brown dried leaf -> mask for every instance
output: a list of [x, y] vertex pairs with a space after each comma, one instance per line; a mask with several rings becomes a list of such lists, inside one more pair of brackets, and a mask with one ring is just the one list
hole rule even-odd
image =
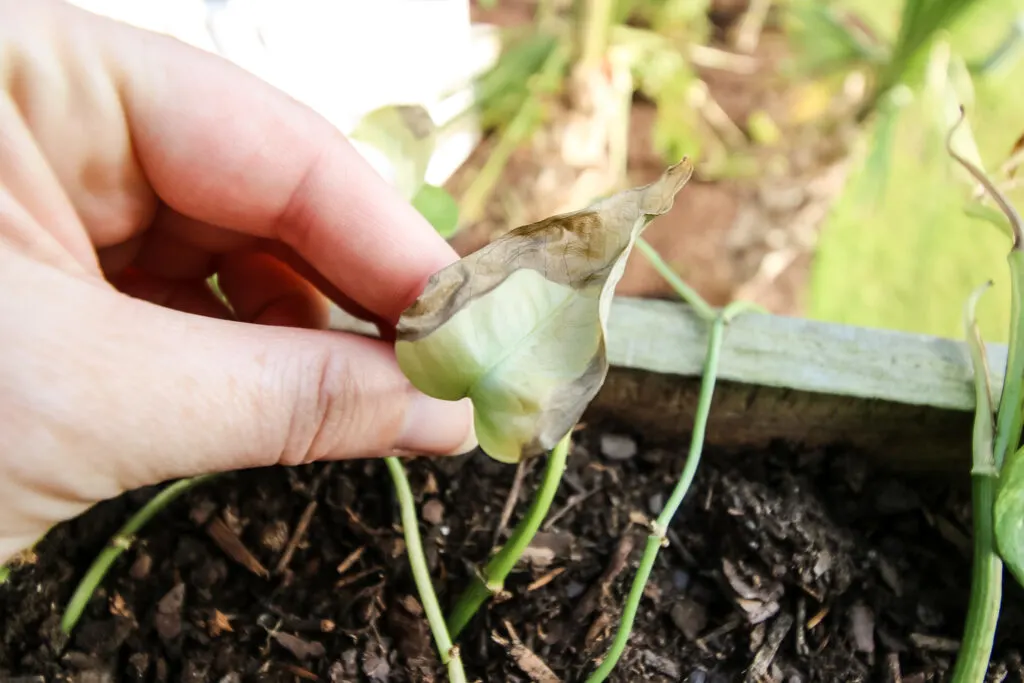
[[454, 401], [469, 397], [474, 405], [476, 434], [483, 450], [498, 461], [513, 463], [552, 449], [574, 426], [605, 380], [608, 368], [605, 344], [607, 319], [615, 289], [637, 236], [653, 219], [671, 209], [675, 196], [692, 175], [692, 165], [685, 157], [650, 185], [617, 193], [584, 209], [519, 227], [433, 275], [418, 299], [403, 314], [398, 322], [396, 352], [402, 371], [419, 390], [436, 398]]

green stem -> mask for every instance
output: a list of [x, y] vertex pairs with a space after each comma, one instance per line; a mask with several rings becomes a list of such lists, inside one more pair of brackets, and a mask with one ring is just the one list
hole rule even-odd
[[1008, 358], [1003, 387], [998, 406], [994, 455], [996, 471], [1001, 471], [1006, 457], [1018, 448], [1024, 423], [1024, 413], [1021, 408], [1024, 403], [1024, 313], [1021, 309], [1021, 300], [1024, 295], [1024, 244], [1018, 244], [1009, 252], [1008, 259], [1011, 278], [1011, 324], [1008, 347]]
[[973, 438], [972, 489], [974, 525], [974, 556], [968, 612], [964, 630], [964, 636], [953, 674], [953, 683], [981, 683], [985, 679], [991, 654], [1000, 608], [1002, 584], [1002, 563], [996, 552], [993, 509], [995, 502], [998, 473], [993, 446], [993, 400], [989, 378], [989, 366], [983, 340], [976, 319], [976, 305], [981, 296], [992, 283], [988, 282], [973, 291], [965, 306], [964, 317], [966, 337], [973, 373], [976, 401]]
[[452, 639], [445, 624], [430, 576], [421, 540], [413, 495], [402, 464], [398, 458], [391, 456], [384, 459], [392, 478], [399, 503], [402, 523], [408, 556], [414, 579], [430, 627], [442, 661], [447, 666], [450, 683], [466, 683], [466, 678], [458, 648], [454, 646]]
[[577, 0], [576, 13], [576, 24], [578, 35], [578, 42], [577, 65], [583, 68], [595, 68], [600, 65], [606, 53], [614, 14], [615, 4], [612, 0]]
[[688, 456], [679, 480], [664, 508], [652, 527], [652, 532], [648, 537], [643, 556], [626, 602], [619, 628], [607, 654], [598, 668], [591, 675], [585, 683], [599, 683], [605, 680], [617, 664], [627, 644], [645, 588], [659, 551], [666, 543], [667, 530], [691, 485], [699, 466], [710, 408], [717, 376], [718, 364], [726, 324], [736, 315], [743, 310], [751, 308], [746, 302], [734, 302], [714, 318], [709, 338], [695, 420]]
[[448, 620], [449, 629], [456, 638], [486, 600], [504, 590], [504, 582], [526, 548], [532, 540], [548, 512], [553, 501], [566, 466], [572, 432], [570, 430], [554, 448], [548, 458], [540, 487], [525, 516], [517, 526], [509, 540], [485, 567], [482, 573], [474, 577], [468, 587], [460, 596]]
[[1022, 417], [1022, 350], [1024, 326], [1020, 301], [1024, 284], [1024, 230], [1017, 212], [995, 188], [980, 169], [953, 152], [947, 139], [948, 152], [983, 185], [1003, 211], [1012, 229], [1013, 245], [1008, 258], [1011, 275], [1011, 326], [1008, 358], [995, 426], [993, 431], [993, 399], [989, 385], [989, 370], [983, 342], [975, 317], [976, 300], [988, 285], [978, 288], [968, 300], [965, 312], [965, 324], [974, 377], [976, 398], [973, 450], [972, 485], [974, 541], [974, 555], [968, 609], [960, 652], [953, 671], [952, 683], [982, 683], [986, 677], [993, 647], [1001, 604], [1003, 573], [1003, 562], [997, 551], [994, 516], [997, 487], [1007, 453], [1018, 448]]
[[950, 683], [981, 683], [985, 680], [991, 655], [1001, 603], [1003, 565], [994, 547], [993, 514], [996, 478], [990, 474], [972, 474], [974, 553], [971, 590], [967, 615], [961, 647]]
[[692, 288], [679, 277], [651, 245], [642, 238], [637, 238], [636, 246], [648, 259], [657, 272], [665, 279], [681, 298], [689, 304], [701, 318], [709, 322], [716, 320], [719, 313], [711, 306]]
[[531, 76], [527, 94], [514, 115], [501, 130], [497, 143], [467, 189], [463, 194], [459, 204], [460, 225], [464, 226], [477, 220], [482, 216], [488, 200], [500, 180], [502, 173], [512, 154], [518, 146], [529, 138], [538, 119], [542, 114], [539, 98], [542, 84], [549, 82], [553, 72], [559, 68], [565, 52], [564, 47], [559, 44], [552, 48], [538, 72]]
[[131, 517], [111, 539], [94, 561], [74, 592], [65, 610], [61, 623], [61, 628], [65, 634], [70, 634], [74, 628], [95, 591], [112, 565], [133, 544], [135, 535], [156, 515], [176, 499], [198, 484], [208, 481], [217, 475], [210, 474], [179, 480], [163, 489]]

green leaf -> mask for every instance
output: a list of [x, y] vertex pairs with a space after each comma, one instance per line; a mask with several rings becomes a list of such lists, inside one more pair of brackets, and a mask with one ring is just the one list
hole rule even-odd
[[966, 205], [964, 210], [967, 215], [987, 222], [998, 228], [1005, 235], [1012, 239], [1013, 235], [1012, 227], [1004, 214], [994, 208], [978, 202], [971, 202]]
[[994, 431], [994, 408], [987, 355], [976, 317], [977, 303], [981, 296], [993, 283], [987, 282], [972, 292], [966, 303], [964, 313], [964, 324], [967, 343], [971, 361], [974, 380], [976, 405], [973, 438], [973, 462], [972, 475], [996, 476], [993, 445]]
[[1024, 586], [1024, 446], [1007, 458], [1002, 469], [999, 488], [993, 510], [996, 541], [998, 551], [1008, 569], [1020, 584]]
[[428, 220], [438, 233], [447, 238], [454, 234], [458, 226], [459, 207], [457, 202], [447, 191], [440, 187], [425, 183], [419, 189], [412, 201], [413, 206]]
[[422, 185], [430, 161], [435, 151], [437, 128], [425, 108], [419, 105], [388, 105], [369, 112], [363, 117], [348, 137], [368, 156], [376, 169], [388, 178], [404, 198], [411, 201]]
[[675, 196], [691, 177], [693, 166], [685, 157], [650, 185], [621, 192], [582, 209], [517, 228], [433, 275], [420, 296], [402, 315], [397, 326], [396, 354], [401, 369], [418, 390], [436, 398], [455, 401], [469, 396], [474, 406], [476, 433], [483, 451], [496, 460], [511, 463], [549, 451], [572, 429], [604, 381], [608, 368], [605, 344], [607, 318], [615, 288], [637, 237], [653, 218], [670, 210]]
[[803, 0], [791, 4], [785, 13], [787, 34], [797, 47], [794, 66], [797, 73], [807, 76], [819, 76], [848, 71], [865, 64], [877, 64], [886, 58], [883, 48], [869, 41], [868, 36], [851, 22], [844, 21], [835, 8], [815, 0]]
[[865, 162], [865, 177], [857, 191], [860, 193], [858, 199], [865, 204], [876, 205], [882, 201], [888, 189], [893, 150], [899, 119], [911, 96], [907, 88], [897, 88], [885, 94], [880, 101], [873, 130], [871, 134], [868, 153]]

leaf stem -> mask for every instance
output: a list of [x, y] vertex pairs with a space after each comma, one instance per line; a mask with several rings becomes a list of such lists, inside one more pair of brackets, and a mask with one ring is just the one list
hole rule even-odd
[[158, 493], [130, 518], [110, 540], [94, 561], [78, 585], [67, 606], [61, 621], [61, 629], [66, 634], [70, 634], [80, 618], [95, 591], [114, 562], [133, 544], [135, 536], [151, 519], [179, 497], [198, 484], [208, 481], [217, 475], [209, 474], [179, 480], [171, 484]]
[[473, 578], [470, 584], [458, 599], [448, 621], [449, 630], [456, 638], [486, 600], [504, 590], [505, 580], [536, 533], [547, 514], [553, 501], [566, 466], [572, 433], [571, 429], [555, 447], [549, 455], [541, 484], [526, 514], [516, 527], [510, 539], [488, 563], [482, 572]]
[[454, 644], [445, 624], [429, 573], [420, 535], [413, 495], [402, 464], [397, 457], [389, 456], [384, 459], [393, 481], [400, 508], [401, 518], [409, 561], [424, 610], [442, 661], [447, 666], [450, 683], [466, 683], [467, 679], [464, 670], [458, 648]]
[[965, 306], [965, 329], [973, 370], [976, 399], [973, 441], [972, 489], [974, 536], [974, 554], [970, 598], [962, 643], [952, 676], [952, 683], [981, 683], [985, 679], [991, 654], [1000, 609], [1002, 585], [1002, 563], [995, 550], [993, 519], [997, 473], [993, 444], [993, 402], [989, 379], [989, 369], [983, 341], [977, 324], [975, 311], [978, 300], [990, 282], [974, 290]]
[[993, 512], [996, 477], [986, 473], [972, 473], [972, 486], [974, 529], [974, 553], [971, 589], [967, 616], [960, 650], [950, 683], [982, 683], [985, 679], [991, 655], [1001, 602], [1003, 570], [1002, 561], [994, 549]]
[[711, 306], [691, 287], [680, 278], [649, 243], [641, 237], [637, 237], [636, 246], [648, 259], [657, 272], [663, 277], [681, 298], [689, 304], [702, 319], [709, 322], [715, 321], [718, 317], [718, 312]]
[[585, 683], [602, 683], [613, 670], [625, 649], [632, 629], [644, 590], [660, 548], [667, 545], [667, 530], [691, 485], [699, 466], [712, 399], [717, 377], [718, 363], [726, 324], [742, 311], [754, 308], [750, 303], [740, 301], [732, 303], [714, 317], [710, 333], [689, 453], [679, 480], [660, 515], [652, 525], [652, 532], [648, 537], [644, 552], [626, 602], [618, 631], [607, 654], [597, 669], [591, 674]]

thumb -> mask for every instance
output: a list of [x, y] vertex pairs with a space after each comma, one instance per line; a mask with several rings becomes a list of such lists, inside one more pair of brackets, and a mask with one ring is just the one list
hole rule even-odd
[[4, 365], [31, 388], [20, 408], [28, 411], [25, 423], [46, 424], [41, 439], [24, 433], [23, 456], [51, 461], [60, 453], [62, 461], [47, 463], [50, 486], [54, 476], [69, 477], [67, 494], [104, 498], [112, 487], [128, 490], [178, 477], [252, 467], [389, 454], [395, 449], [431, 454], [461, 454], [476, 446], [469, 403], [439, 401], [417, 392], [399, 370], [392, 346], [382, 341], [336, 331], [263, 326], [181, 313], [66, 277], [45, 278], [28, 298], [8, 298], [6, 305], [25, 309], [7, 312], [26, 323], [15, 328], [15, 346], [30, 362]]
[[[199, 473], [277, 464], [296, 465], [322, 460], [387, 455], [396, 450], [442, 455], [464, 453], [476, 446], [469, 400], [457, 403], [430, 398], [416, 390], [399, 369], [392, 345], [383, 341], [334, 330], [312, 330], [248, 324], [186, 315], [132, 300], [118, 302], [125, 313], [116, 327], [136, 338], [108, 351], [108, 372], [118, 378], [107, 385], [109, 404], [119, 404], [124, 425], [112, 432], [120, 437], [141, 431], [147, 443], [160, 443], [163, 457], [150, 457], [134, 478], [156, 481]], [[132, 455], [137, 463], [141, 451]]]

